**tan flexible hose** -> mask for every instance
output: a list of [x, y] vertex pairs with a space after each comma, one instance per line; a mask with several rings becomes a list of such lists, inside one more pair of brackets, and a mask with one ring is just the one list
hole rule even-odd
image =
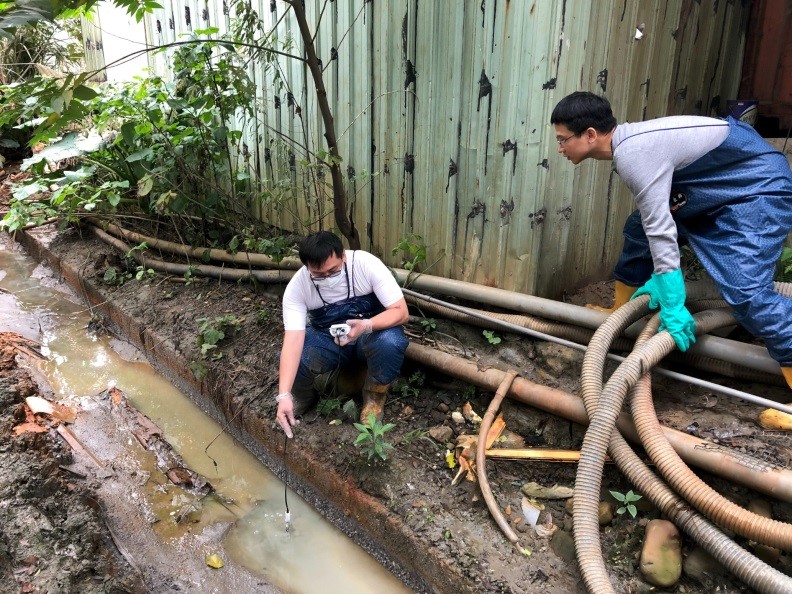
[[[749, 586], [761, 592], [779, 593], [792, 592], [792, 578], [770, 567], [745, 551], [709, 522], [697, 513], [651, 472], [607, 421], [620, 407], [627, 389], [649, 370], [660, 352], [667, 352], [674, 348], [673, 338], [666, 332], [662, 332], [634, 351], [614, 374], [603, 390], [602, 379], [608, 340], [622, 333], [623, 329], [647, 311], [648, 296], [641, 296], [613, 313], [595, 334], [584, 359], [582, 380], [584, 401], [592, 417], [592, 424], [587, 432], [576, 479], [574, 509], [575, 542], [581, 571], [587, 590], [593, 594], [613, 592], [600, 548], [598, 510], [604, 453], [606, 449], [631, 483], [685, 532], [690, 535], [728, 569]], [[590, 430], [597, 420], [596, 433]], [[595, 439], [596, 448], [590, 448]]]
[[294, 270], [298, 269], [303, 265], [298, 258], [288, 257], [277, 262], [271, 257], [263, 254], [248, 252], [241, 252], [231, 253], [223, 249], [194, 247], [164, 240], [134, 232], [95, 217], [86, 217], [85, 220], [96, 227], [106, 231], [115, 236], [138, 244], [144, 242], [151, 248], [187, 257], [192, 257], [202, 261], [207, 257], [213, 261], [230, 263], [243, 266], [256, 266], [264, 268], [276, 268]]
[[[539, 317], [595, 329], [607, 318], [604, 313], [565, 303], [490, 287], [403, 270], [393, 269], [393, 273], [399, 282], [419, 290], [431, 291], [527, 313]], [[143, 241], [160, 250], [200, 258], [208, 255], [219, 260], [246, 266], [271, 267], [275, 265], [271, 257], [261, 254], [242, 252], [231, 254], [223, 250], [211, 250], [207, 248], [196, 248], [135, 233], [93, 217], [88, 217], [87, 221], [122, 237], [126, 237], [139, 243]], [[771, 359], [763, 347], [755, 347], [715, 337], [701, 336], [692, 348], [693, 352], [719, 359], [726, 360], [769, 373], [779, 375], [778, 364]], [[707, 299], [718, 296], [718, 291], [710, 278], [685, 285], [689, 299]], [[281, 269], [297, 269], [301, 265], [296, 258], [285, 258], [277, 266]], [[783, 295], [792, 296], [792, 283], [775, 283], [775, 290]], [[631, 337], [638, 336], [636, 331]]]
[[[653, 405], [650, 374], [645, 374], [631, 391], [631, 403], [633, 418], [641, 443], [662, 476], [671, 488], [719, 526], [759, 543], [788, 551], [792, 550], [792, 525], [761, 516], [739, 506], [725, 498], [694, 474], [677, 454], [664, 436]], [[653, 323], [647, 324], [635, 345], [643, 344], [657, 329], [657, 318], [653, 318]], [[724, 311], [722, 323], [729, 324], [732, 317], [729, 311]]]
[[295, 273], [290, 270], [250, 270], [204, 265], [189, 265], [166, 262], [155, 258], [147, 257], [137, 251], [132, 251], [129, 245], [96, 227], [92, 227], [92, 231], [100, 239], [132, 257], [142, 266], [161, 272], [182, 276], [187, 272], [217, 279], [235, 281], [245, 281], [252, 280], [269, 283], [287, 283]]
[[[588, 344], [593, 334], [593, 330], [558, 322], [553, 322], [527, 315], [509, 314], [480, 310], [473, 310], [478, 313], [519, 326], [582, 344]], [[407, 302], [419, 306], [421, 310], [443, 316], [448, 319], [479, 327], [491, 328], [487, 321], [441, 305], [416, 298], [408, 295], [406, 298]], [[632, 348], [633, 340], [619, 338], [612, 345], [613, 350], [628, 351]]]
[[517, 536], [511, 528], [502, 513], [495, 499], [487, 479], [486, 462], [486, 442], [488, 433], [502, 401], [509, 391], [517, 372], [509, 370], [505, 375], [486, 411], [481, 422], [477, 441], [476, 458], [476, 471], [479, 485], [484, 499], [490, 512], [507, 539], [520, 551], [522, 550]]
[[[722, 446], [709, 443], [697, 437], [663, 426], [663, 432], [682, 459], [688, 463], [720, 477], [743, 485], [783, 501], [792, 503], [792, 471], [774, 467], [761, 460]], [[406, 356], [422, 365], [452, 376], [486, 390], [495, 391], [503, 380], [504, 372], [495, 368], [479, 369], [476, 363], [411, 341], [406, 351]], [[581, 398], [561, 390], [535, 383], [518, 376], [514, 381], [508, 396], [514, 400], [585, 426], [589, 421]], [[639, 445], [638, 434], [628, 414], [622, 412], [616, 424], [622, 435]]]

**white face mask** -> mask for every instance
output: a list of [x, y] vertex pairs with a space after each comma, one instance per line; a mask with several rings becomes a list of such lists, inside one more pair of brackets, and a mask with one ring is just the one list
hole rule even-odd
[[341, 281], [344, 277], [344, 272], [346, 267], [346, 263], [344, 263], [343, 268], [333, 275], [324, 278], [318, 279], [311, 277], [312, 282], [320, 289], [331, 289], [337, 286]]

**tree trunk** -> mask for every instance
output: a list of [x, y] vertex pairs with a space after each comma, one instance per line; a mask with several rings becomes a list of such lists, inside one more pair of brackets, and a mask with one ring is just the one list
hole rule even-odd
[[335, 221], [340, 231], [348, 241], [350, 249], [360, 249], [360, 240], [358, 232], [347, 211], [346, 195], [340, 165], [341, 159], [338, 153], [336, 135], [333, 117], [328, 101], [321, 70], [310, 30], [306, 18], [304, 0], [289, 0], [297, 20], [304, 46], [306, 61], [315, 85], [319, 108], [323, 120], [330, 159], [330, 169], [333, 188], [333, 198]]

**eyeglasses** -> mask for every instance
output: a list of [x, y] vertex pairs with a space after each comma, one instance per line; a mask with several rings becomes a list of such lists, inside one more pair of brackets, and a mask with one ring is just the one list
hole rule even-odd
[[559, 146], [563, 146], [569, 139], [575, 136], [578, 136], [574, 133], [564, 138], [556, 138], [556, 140]]
[[342, 272], [343, 263], [341, 263], [337, 270], [332, 271], [322, 274], [310, 274], [310, 279], [316, 281], [321, 280], [338, 277]]

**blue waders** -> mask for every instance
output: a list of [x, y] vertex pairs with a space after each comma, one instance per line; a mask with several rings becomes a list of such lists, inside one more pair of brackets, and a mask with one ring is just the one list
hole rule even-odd
[[[758, 338], [763, 339], [770, 355], [784, 367], [792, 366], [792, 300], [773, 291], [773, 276], [784, 242], [792, 227], [792, 172], [784, 155], [772, 148], [748, 125], [729, 117], [730, 133], [721, 145], [686, 167], [675, 172], [673, 177], [671, 210], [677, 226], [680, 244], [688, 243], [719, 288], [723, 297], [732, 308], [737, 321]], [[650, 277], [654, 269], [648, 242], [641, 223], [639, 211], [634, 211], [624, 225], [625, 242], [614, 276], [627, 285], [642, 286]]]
[[319, 375], [353, 363], [365, 361], [368, 366], [366, 386], [377, 386], [387, 388], [398, 376], [408, 343], [401, 326], [386, 329], [361, 336], [356, 341], [340, 347], [329, 334], [329, 326], [355, 318], [366, 319], [383, 312], [384, 308], [375, 295], [356, 296], [348, 294], [347, 299], [333, 304], [326, 303], [322, 307], [309, 311], [309, 321], [300, 363], [292, 390], [295, 416], [302, 415], [314, 405], [318, 397], [313, 388], [315, 378]]

